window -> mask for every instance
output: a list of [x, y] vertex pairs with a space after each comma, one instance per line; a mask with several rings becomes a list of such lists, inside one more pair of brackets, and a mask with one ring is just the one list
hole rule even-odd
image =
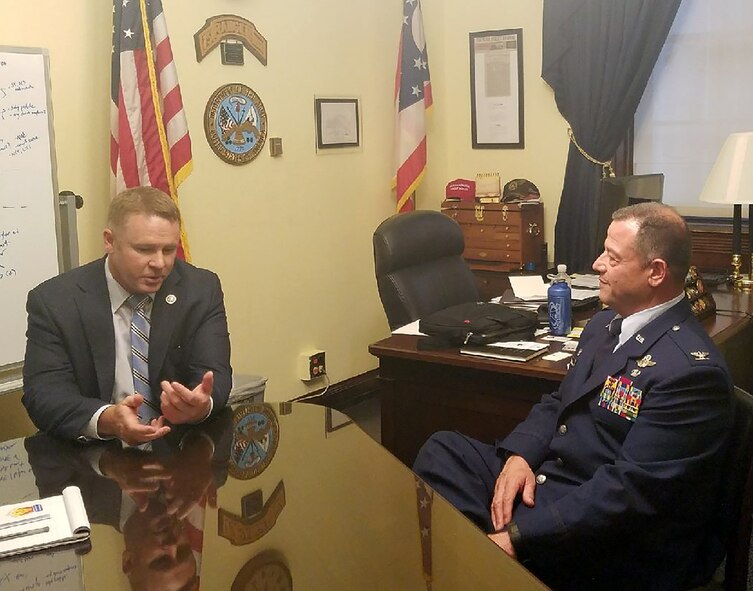
[[686, 215], [731, 217], [731, 209], [697, 201], [710, 170], [726, 137], [732, 132], [753, 131], [753, 2], [749, 0], [726, 0], [719, 2], [704, 0], [683, 0], [635, 116], [634, 171], [637, 175], [662, 171], [665, 175], [664, 202], [677, 207]]

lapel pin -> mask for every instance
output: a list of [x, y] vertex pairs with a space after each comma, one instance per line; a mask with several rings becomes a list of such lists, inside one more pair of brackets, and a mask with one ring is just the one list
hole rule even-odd
[[652, 355], [648, 354], [636, 362], [637, 366], [641, 368], [651, 367], [656, 365], [656, 362], [652, 361]]
[[705, 351], [695, 351], [690, 353], [695, 359], [699, 361], [702, 360], [708, 360], [709, 358], [709, 352]]
[[639, 369], [633, 369], [630, 373], [631, 377], [637, 377], [641, 374], [641, 370]]
[[174, 304], [177, 300], [176, 296], [172, 294], [168, 294], [165, 299], [166, 303], [170, 305]]

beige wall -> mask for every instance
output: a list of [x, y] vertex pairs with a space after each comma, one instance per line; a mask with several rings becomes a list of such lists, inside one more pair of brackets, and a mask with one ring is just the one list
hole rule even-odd
[[[326, 350], [330, 380], [337, 382], [377, 367], [366, 346], [389, 332], [373, 279], [371, 232], [394, 208], [390, 187], [393, 127], [392, 92], [402, 4], [370, 0], [332, 0], [240, 3], [229, 0], [163, 0], [193, 141], [194, 172], [179, 189], [194, 264], [216, 270], [224, 284], [236, 372], [268, 375], [268, 399], [290, 399], [308, 390], [295, 374], [298, 353], [315, 347]], [[540, 78], [542, 0], [511, 0], [502, 4], [492, 0], [424, 0], [424, 15], [435, 101], [429, 124], [429, 169], [418, 196], [419, 208], [438, 208], [447, 180], [498, 170], [503, 178], [528, 177], [540, 187], [546, 206], [546, 230], [552, 254], [553, 223], [561, 188], [567, 139], [550, 90]], [[0, 0], [0, 44], [48, 47], [50, 54], [59, 186], [80, 193], [87, 202], [78, 219], [82, 263], [101, 255], [101, 233], [109, 192], [109, 56], [112, 6], [104, 0], [75, 0], [62, 5], [52, 0], [36, 0], [33, 19], [18, 0]], [[524, 28], [526, 150], [470, 150], [468, 31], [514, 27]], [[264, 102], [269, 118], [269, 137], [283, 137], [284, 156], [271, 159], [267, 146], [253, 163], [239, 167], [224, 164], [210, 150], [203, 135], [203, 113], [208, 97], [219, 85], [239, 81], [253, 88]], [[267, 68], [247, 53], [244, 67], [221, 66], [217, 50], [197, 64], [192, 37], [210, 15], [236, 13], [254, 22], [270, 46]], [[314, 149], [313, 96], [359, 96], [362, 110], [362, 149], [319, 155]]]
[[[435, 107], [430, 120], [429, 155], [430, 167], [426, 181], [419, 190], [419, 207], [438, 208], [443, 197], [446, 183], [455, 178], [474, 178], [477, 172], [499, 172], [503, 183], [515, 178], [526, 178], [535, 183], [541, 192], [545, 210], [545, 228], [550, 258], [554, 253], [554, 224], [562, 188], [568, 141], [566, 123], [557, 110], [551, 89], [541, 78], [542, 34], [542, 0], [511, 0], [504, 2], [489, 0], [440, 0], [441, 11], [435, 14], [434, 2], [424, 0], [427, 33]], [[523, 28], [523, 69], [525, 149], [475, 150], [471, 148], [470, 105], [469, 32]]]

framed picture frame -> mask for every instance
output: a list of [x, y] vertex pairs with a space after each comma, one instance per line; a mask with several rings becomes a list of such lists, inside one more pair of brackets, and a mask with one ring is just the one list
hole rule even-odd
[[504, 29], [469, 33], [471, 101], [471, 123], [472, 149], [521, 149], [525, 147], [524, 132], [523, 54], [522, 29]]
[[324, 150], [342, 148], [356, 148], [360, 146], [360, 121], [359, 98], [315, 98], [314, 104], [315, 108], [315, 117], [317, 150]]

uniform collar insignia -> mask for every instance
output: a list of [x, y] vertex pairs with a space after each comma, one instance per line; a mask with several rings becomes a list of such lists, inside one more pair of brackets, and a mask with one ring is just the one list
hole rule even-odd
[[657, 364], [652, 359], [652, 355], [647, 353], [643, 358], [639, 359], [636, 363], [638, 367], [643, 368], [654, 366]]
[[638, 342], [642, 344], [644, 341], [645, 340], [643, 336], [637, 333], [635, 337]]
[[690, 352], [690, 356], [691, 354], [695, 359], [699, 361], [702, 360], [708, 360], [709, 358], [709, 352], [707, 351], [693, 351], [695, 352]]

